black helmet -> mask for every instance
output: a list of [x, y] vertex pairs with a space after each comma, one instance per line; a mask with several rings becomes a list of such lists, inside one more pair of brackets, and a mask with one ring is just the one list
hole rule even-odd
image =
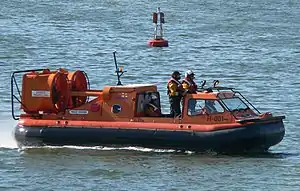
[[172, 77], [176, 79], [177, 78], [182, 74], [178, 71], [175, 71], [172, 73]]

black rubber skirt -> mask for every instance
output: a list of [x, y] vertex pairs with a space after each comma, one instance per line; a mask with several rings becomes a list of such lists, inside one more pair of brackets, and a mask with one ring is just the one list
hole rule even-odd
[[277, 144], [283, 139], [285, 132], [284, 126], [282, 121], [275, 121], [277, 122], [257, 123], [238, 128], [236, 128], [207, 132], [202, 132], [177, 130], [175, 131], [150, 129], [152, 130], [138, 129], [106, 128], [104, 127], [99, 128], [57, 127], [42, 127], [16, 126], [14, 134], [19, 147], [28, 146], [63, 146], [67, 145], [80, 146], [110, 146], [114, 147], [135, 146], [150, 148], [198, 151], [237, 152], [252, 150], [261, 151], [265, 151]]

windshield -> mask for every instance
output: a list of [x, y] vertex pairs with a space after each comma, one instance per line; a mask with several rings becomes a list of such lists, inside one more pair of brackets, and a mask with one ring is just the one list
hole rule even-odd
[[222, 98], [223, 103], [227, 106], [230, 111], [245, 109], [246, 109], [250, 108], [243, 102], [242, 101], [240, 98], [236, 97], [237, 98], [223, 99]]

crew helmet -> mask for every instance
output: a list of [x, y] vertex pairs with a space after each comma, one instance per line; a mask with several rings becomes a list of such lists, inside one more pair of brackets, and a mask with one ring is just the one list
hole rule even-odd
[[154, 100], [158, 99], [157, 95], [153, 94], [151, 96], [152, 101], [153, 100]]
[[195, 75], [193, 71], [192, 70], [188, 70], [187, 72], [186, 70], [185, 77], [194, 76]]

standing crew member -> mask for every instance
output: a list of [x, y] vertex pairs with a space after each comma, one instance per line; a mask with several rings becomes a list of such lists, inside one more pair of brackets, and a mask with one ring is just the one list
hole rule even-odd
[[180, 115], [181, 113], [181, 108], [180, 106], [181, 100], [185, 93], [186, 92], [182, 85], [179, 81], [181, 77], [181, 75], [178, 71], [174, 71], [167, 85], [168, 92], [167, 93], [169, 97], [170, 107], [171, 116], [176, 117]]
[[[197, 92], [197, 86], [195, 82], [194, 83], [195, 75], [193, 72], [194, 71], [189, 70], [187, 72], [186, 70], [185, 77], [182, 82], [182, 85], [185, 90], [187, 90], [187, 93], [191, 93], [192, 94]], [[189, 102], [188, 109], [190, 113], [191, 111], [191, 114], [195, 112], [196, 102], [196, 100], [194, 99], [190, 99]]]
[[188, 93], [196, 93], [197, 89], [197, 86], [195, 82], [194, 83], [195, 75], [193, 72], [194, 71], [189, 70], [187, 72], [186, 70], [185, 77], [182, 82], [182, 85], [184, 89], [188, 90]]

